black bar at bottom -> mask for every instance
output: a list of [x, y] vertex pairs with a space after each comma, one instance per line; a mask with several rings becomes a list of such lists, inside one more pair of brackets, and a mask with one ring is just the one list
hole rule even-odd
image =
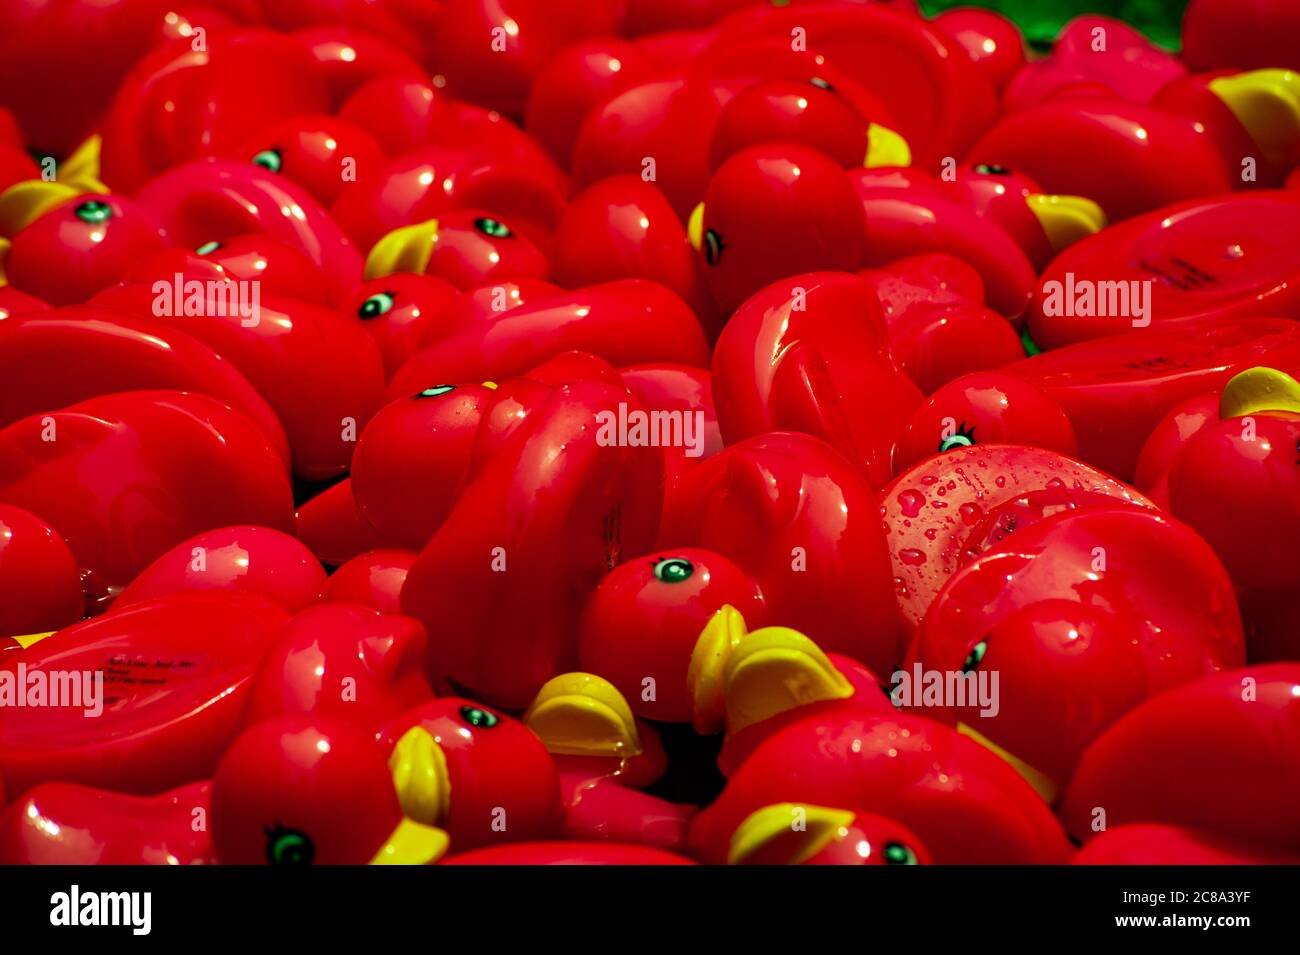
[[714, 939], [729, 947], [749, 936], [772, 947], [788, 931], [806, 952], [844, 941], [873, 947], [890, 938], [1001, 937], [1041, 929], [1043, 940], [1108, 935], [1186, 940], [1192, 934], [1227, 942], [1242, 932], [1294, 930], [1300, 923], [1300, 867], [948, 867], [625, 868], [611, 867], [432, 867], [425, 870], [369, 867], [294, 870], [227, 867], [159, 868], [0, 868], [0, 928], [8, 942], [35, 935], [130, 943], [150, 938], [170, 944], [278, 938], [338, 942], [345, 937], [391, 946], [394, 934], [425, 936], [430, 944], [499, 948], [514, 933], [527, 948], [641, 939], [669, 950]]

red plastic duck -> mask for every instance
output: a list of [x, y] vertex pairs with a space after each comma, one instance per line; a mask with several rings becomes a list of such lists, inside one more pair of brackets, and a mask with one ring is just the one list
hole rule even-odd
[[1112, 723], [1145, 699], [1213, 672], [1242, 665], [1246, 650], [1231, 581], [1213, 550], [1189, 528], [1152, 511], [1116, 502], [1064, 510], [1029, 526], [1017, 526], [1015, 511], [1003, 511], [1006, 541], [983, 541], [977, 532], [968, 543], [964, 563], [938, 593], [921, 622], [904, 664], [904, 674], [958, 673], [998, 684], [936, 704], [912, 698], [918, 714], [955, 719], [961, 731], [1003, 753], [1049, 801], [1054, 801], [1086, 747]]
[[1300, 852], [1300, 823], [1293, 809], [1300, 794], [1296, 710], [1300, 705], [1300, 666], [1279, 663], [1226, 671], [1154, 697], [1122, 718], [1088, 747], [1072, 779], [1061, 807], [1061, 817], [1073, 837], [1087, 841], [1110, 828], [1131, 823], [1160, 823], [1190, 827], [1236, 840], [1241, 846], [1260, 845], [1295, 854]]
[[846, 455], [874, 488], [888, 481], [890, 451], [897, 421], [909, 415], [921, 401], [920, 391], [892, 360], [882, 313], [868, 283], [858, 276], [830, 272], [797, 274], [766, 287], [749, 297], [729, 321], [714, 350], [711, 374], [722, 437], [731, 443], [771, 431], [798, 431], [821, 437]]
[[423, 627], [412, 618], [383, 613], [356, 604], [330, 603], [301, 610], [284, 624], [263, 656], [248, 692], [244, 716], [246, 726], [284, 713], [316, 713], [345, 719], [352, 724], [377, 731], [382, 725], [433, 696], [424, 672], [427, 640]]
[[0, 814], [0, 865], [178, 865], [209, 864], [215, 862], [208, 825], [211, 785], [207, 780], [170, 790], [155, 797], [133, 796], [71, 783], [52, 782], [35, 785]]
[[[256, 724], [237, 738], [223, 756], [212, 781], [211, 829], [217, 861], [229, 864], [303, 865], [316, 864], [427, 864], [441, 857], [448, 846], [448, 834], [404, 817], [381, 749], [372, 735], [335, 718], [311, 715], [285, 715]], [[348, 825], [339, 825], [339, 812], [346, 808]]]
[[732, 776], [720, 798], [694, 818], [690, 843], [705, 862], [726, 862], [737, 830], [757, 810], [780, 803], [874, 813], [894, 819], [914, 833], [939, 865], [997, 861], [1012, 864], [1065, 862], [1069, 855], [1069, 842], [1047, 806], [1010, 767], [979, 745], [932, 721], [904, 715], [871, 716], [842, 709], [796, 721], [762, 742]]
[[[237, 734], [249, 685], [259, 661], [287, 615], [277, 604], [250, 593], [212, 591], [178, 594], [138, 603], [121, 611], [63, 629], [18, 652], [5, 652], [0, 664], [16, 697], [0, 729], [0, 773], [8, 789], [20, 793], [38, 783], [56, 780], [81, 783], [127, 793], [149, 794], [211, 776], [221, 755]], [[53, 681], [67, 671], [81, 676], [71, 683]]]
[[[254, 524], [284, 531], [292, 530], [292, 500], [288, 476], [281, 460], [263, 434], [247, 418], [218, 401], [201, 395], [170, 391], [135, 391], [99, 396], [56, 412], [23, 418], [0, 431], [0, 502], [21, 506], [44, 519], [64, 537], [82, 567], [95, 573], [97, 580], [86, 585], [93, 599], [127, 585], [155, 558], [200, 531], [236, 524]], [[149, 519], [123, 523], [116, 517], [129, 500], [149, 500]]]

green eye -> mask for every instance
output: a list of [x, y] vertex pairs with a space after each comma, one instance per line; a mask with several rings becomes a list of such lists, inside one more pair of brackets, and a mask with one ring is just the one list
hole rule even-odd
[[423, 390], [414, 397], [419, 398], [426, 398], [437, 397], [453, 391], [455, 386], [449, 385], [440, 385]]
[[298, 830], [285, 828], [278, 824], [272, 829], [266, 830], [267, 838], [266, 855], [268, 863], [272, 865], [309, 865], [313, 863], [315, 853], [314, 844], [308, 835]]
[[474, 706], [466, 706], [461, 708], [459, 712], [461, 717], [472, 726], [478, 728], [490, 729], [496, 727], [499, 722], [499, 717], [489, 711]]
[[972, 671], [977, 668], [984, 658], [987, 651], [987, 640], [982, 640], [972, 648], [965, 660], [962, 669], [962, 673], [967, 673]]
[[945, 452], [957, 447], [971, 446], [976, 443], [973, 436], [975, 427], [967, 429], [964, 420], [956, 433], [942, 440], [937, 448], [940, 453]]
[[1011, 174], [1011, 170], [1005, 167], [994, 164], [979, 164], [975, 166], [975, 173], [982, 175], [1005, 176]]
[[394, 305], [394, 296], [392, 292], [379, 292], [366, 299], [358, 310], [358, 316], [364, 320], [376, 318], [390, 311]]
[[813, 85], [827, 91], [833, 91], [834, 87], [826, 80], [820, 77], [813, 77], [808, 81]]
[[717, 264], [725, 248], [725, 244], [720, 234], [712, 229], [707, 229], [704, 238], [704, 251], [707, 264], [712, 266]]
[[486, 235], [496, 238], [509, 238], [513, 237], [512, 231], [503, 223], [498, 220], [486, 217], [480, 217], [473, 222], [476, 229]]
[[93, 199], [80, 203], [75, 210], [75, 215], [84, 222], [98, 224], [107, 221], [112, 215], [112, 210], [108, 203], [100, 200]]
[[196, 255], [204, 256], [209, 255], [221, 248], [221, 243], [215, 240], [204, 243], [195, 250]]
[[658, 561], [653, 565], [653, 574], [656, 579], [666, 583], [678, 583], [688, 579], [694, 574], [694, 568], [690, 561], [680, 558], [666, 558]]
[[887, 844], [884, 848], [883, 856], [886, 865], [919, 865], [918, 859], [914, 851], [906, 845], [897, 842]]
[[280, 172], [282, 164], [282, 159], [280, 151], [274, 148], [260, 152], [254, 156], [252, 160], [253, 164], [259, 165], [273, 172]]

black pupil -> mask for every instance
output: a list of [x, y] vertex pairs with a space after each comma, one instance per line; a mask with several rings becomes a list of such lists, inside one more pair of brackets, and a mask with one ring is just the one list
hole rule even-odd
[[76, 215], [84, 221], [94, 223], [103, 221], [110, 216], [111, 210], [107, 203], [97, 200], [89, 200], [79, 205], [76, 210]]
[[911, 864], [914, 860], [914, 854], [904, 845], [897, 843], [890, 843], [885, 848], [884, 853], [886, 864], [897, 865]]
[[708, 229], [705, 234], [705, 252], [706, 262], [710, 265], [716, 265], [721, 256], [724, 246], [721, 236], [714, 229]]
[[384, 314], [391, 309], [392, 301], [392, 293], [384, 293], [371, 296], [363, 303], [358, 312], [359, 316], [364, 319], [374, 318]]
[[475, 220], [474, 224], [477, 229], [488, 236], [506, 238], [512, 235], [510, 229], [503, 223], [497, 220], [491, 218], [483, 217]]
[[313, 863], [315, 854], [314, 843], [307, 834], [298, 830], [285, 828], [278, 825], [273, 829], [267, 831], [267, 861], [273, 865], [308, 865]]
[[986, 641], [981, 641], [971, 650], [966, 659], [963, 666], [963, 672], [968, 672], [976, 668], [982, 660], [985, 654], [987, 646]]
[[954, 448], [974, 445], [974, 427], [967, 429], [965, 421], [963, 421], [955, 434], [943, 439], [940, 443], [939, 449], [941, 453]]
[[654, 574], [657, 579], [670, 583], [682, 582], [693, 575], [693, 566], [689, 561], [679, 558], [661, 560], [655, 565]]
[[477, 707], [466, 706], [460, 709], [460, 715], [469, 724], [477, 728], [493, 728], [498, 724], [499, 720], [495, 714]]

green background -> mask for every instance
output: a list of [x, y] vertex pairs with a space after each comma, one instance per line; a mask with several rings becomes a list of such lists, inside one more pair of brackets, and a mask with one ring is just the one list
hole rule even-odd
[[973, 6], [995, 10], [1016, 22], [1031, 44], [1040, 49], [1050, 45], [1066, 22], [1083, 13], [1098, 13], [1125, 20], [1148, 35], [1155, 42], [1170, 50], [1179, 50], [1181, 19], [1188, 0], [918, 0], [926, 14], [932, 15], [959, 6]]

